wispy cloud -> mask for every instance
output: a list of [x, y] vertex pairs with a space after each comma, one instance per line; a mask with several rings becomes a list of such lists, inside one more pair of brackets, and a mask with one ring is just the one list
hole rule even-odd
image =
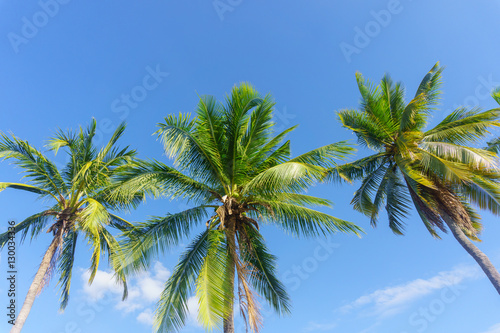
[[486, 331], [482, 332], [483, 333], [500, 333], [500, 323], [497, 324], [491, 327]]
[[308, 332], [325, 331], [330, 331], [337, 327], [337, 323], [325, 323], [309, 322], [308, 326], [304, 329], [304, 332]]
[[399, 285], [377, 290], [369, 294], [360, 297], [351, 303], [340, 308], [341, 313], [348, 313], [356, 309], [366, 309], [371, 315], [388, 316], [396, 314], [402, 311], [412, 302], [443, 288], [459, 284], [468, 279], [472, 279], [481, 276], [479, 270], [476, 266], [460, 266], [450, 271], [441, 272], [434, 276], [428, 279], [418, 279]]

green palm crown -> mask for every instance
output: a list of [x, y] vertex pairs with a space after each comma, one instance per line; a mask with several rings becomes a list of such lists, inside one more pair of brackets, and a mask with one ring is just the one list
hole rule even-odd
[[[53, 233], [54, 238], [45, 257], [50, 263], [45, 272], [41, 272], [44, 262], [39, 270], [44, 280], [39, 289], [47, 282], [56, 268], [60, 276], [59, 281], [61, 289], [61, 309], [65, 308], [68, 302], [74, 259], [78, 237], [84, 237], [93, 250], [91, 261], [89, 284], [93, 281], [98, 268], [101, 255], [106, 254], [109, 258], [111, 267], [118, 268], [118, 254], [120, 250], [118, 242], [110, 232], [111, 227], [123, 231], [129, 230], [132, 225], [112, 212], [116, 209], [126, 208], [137, 203], [142, 199], [137, 196], [126, 202], [119, 202], [111, 198], [108, 191], [114, 174], [118, 168], [131, 161], [136, 152], [127, 148], [119, 149], [114, 145], [123, 133], [125, 125], [120, 125], [106, 146], [99, 151], [92, 143], [96, 132], [96, 121], [92, 120], [90, 126], [85, 130], [81, 128], [79, 132], [67, 132], [59, 131], [49, 142], [48, 147], [56, 152], [63, 147], [68, 150], [68, 162], [61, 171], [43, 153], [17, 137], [2, 134], [0, 142], [0, 157], [11, 160], [25, 172], [24, 177], [28, 179], [27, 184], [18, 183], [0, 182], [0, 191], [10, 188], [32, 192], [51, 204], [50, 208], [27, 218], [15, 226], [15, 232], [21, 235], [21, 242], [28, 236], [33, 239], [46, 230]], [[116, 280], [124, 286], [124, 298], [127, 293], [125, 276], [117, 271]], [[5, 233], [0, 236], [0, 246], [5, 245], [9, 235]]]
[[146, 193], [155, 197], [160, 195], [187, 200], [193, 207], [182, 212], [152, 219], [126, 235], [130, 238], [125, 251], [128, 255], [128, 268], [136, 269], [146, 266], [150, 258], [178, 243], [181, 238], [190, 234], [194, 227], [200, 224], [206, 225], [206, 229], [194, 239], [180, 259], [161, 296], [155, 315], [155, 329], [162, 332], [178, 331], [186, 321], [188, 297], [195, 292], [199, 300], [199, 321], [208, 329], [231, 326], [234, 300], [237, 292], [241, 313], [253, 331], [257, 331], [262, 321], [255, 295], [260, 294], [277, 313], [289, 313], [290, 303], [284, 286], [276, 277], [276, 259], [267, 249], [259, 228], [261, 222], [275, 224], [291, 234], [309, 236], [324, 235], [340, 231], [358, 234], [360, 229], [353, 224], [314, 209], [309, 206], [331, 207], [331, 201], [303, 194], [305, 190], [324, 178], [328, 169], [334, 165], [335, 161], [354, 150], [344, 142], [327, 145], [291, 159], [290, 142], [283, 139], [295, 126], [274, 136], [272, 116], [274, 103], [269, 95], [262, 97], [249, 83], [233, 87], [224, 104], [209, 96], [201, 96], [193, 119], [189, 115], [167, 116], [157, 132], [168, 156], [174, 158], [175, 169], [156, 161], [137, 162], [120, 175], [120, 195]]
[[481, 226], [478, 215], [469, 203], [475, 204], [482, 209], [487, 209], [496, 214], [500, 213], [500, 192], [498, 186], [499, 171], [496, 165], [496, 153], [470, 146], [479, 143], [489, 134], [488, 128], [499, 126], [500, 109], [484, 111], [477, 109], [458, 108], [431, 129], [425, 129], [439, 99], [442, 67], [436, 64], [422, 80], [413, 99], [408, 104], [404, 100], [404, 89], [401, 83], [394, 83], [387, 74], [375, 88], [358, 73], [356, 77], [361, 95], [361, 106], [359, 110], [343, 110], [338, 113], [342, 124], [356, 134], [360, 144], [373, 150], [377, 153], [343, 166], [346, 177], [363, 179], [361, 186], [356, 192], [352, 202], [355, 209], [369, 216], [372, 224], [376, 225], [380, 210], [385, 202], [390, 228], [397, 234], [402, 234], [404, 227], [403, 218], [407, 217], [412, 202], [428, 230], [433, 236], [438, 237], [437, 229], [445, 230], [445, 220], [451, 218], [469, 238], [476, 239]]

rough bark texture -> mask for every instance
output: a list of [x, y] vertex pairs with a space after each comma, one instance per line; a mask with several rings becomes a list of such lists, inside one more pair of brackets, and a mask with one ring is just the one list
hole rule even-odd
[[52, 258], [55, 254], [57, 249], [60, 244], [63, 233], [63, 228], [60, 228], [51, 243], [46, 252], [44, 256], [37, 272], [29, 289], [26, 297], [22, 307], [16, 319], [15, 324], [9, 333], [19, 333], [22, 329], [27, 318], [33, 305], [35, 299], [44, 281], [47, 272], [50, 266]]
[[454, 236], [460, 244], [474, 259], [479, 265], [493, 285], [500, 295], [500, 275], [487, 256], [474, 245], [468, 238], [457, 224], [447, 215], [443, 214], [443, 218], [446, 223]]
[[[226, 230], [226, 235], [228, 242], [229, 247], [231, 252], [235, 250], [235, 233], [234, 233], [236, 225], [236, 217], [232, 214], [227, 221]], [[224, 333], [234, 333], [234, 317], [233, 302], [231, 302], [230, 306], [229, 304], [230, 311], [227, 316], [224, 320], [223, 325]], [[235, 263], [233, 263], [229, 272], [230, 276], [230, 285], [234, 287], [235, 275]]]
[[475, 235], [477, 231], [473, 228], [468, 214], [463, 206], [452, 192], [442, 187], [439, 192], [437, 200], [439, 203], [439, 211], [440, 215], [449, 228], [456, 239], [465, 250], [474, 258], [500, 295], [500, 274], [490, 261], [488, 257], [473, 244], [463, 231], [464, 229]]
[[231, 312], [225, 320], [224, 318], [224, 333], [234, 333], [234, 312], [232, 309]]

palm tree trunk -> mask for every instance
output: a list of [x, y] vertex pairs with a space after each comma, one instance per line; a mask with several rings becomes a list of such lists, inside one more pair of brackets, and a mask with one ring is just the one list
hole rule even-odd
[[234, 333], [234, 312], [232, 308], [230, 311], [230, 314], [228, 314], [227, 318], [224, 319], [224, 333]]
[[[230, 256], [233, 262], [230, 266], [229, 273], [230, 284], [234, 289], [236, 265], [235, 259], [236, 253], [235, 231], [236, 218], [233, 216], [229, 219], [226, 231], [226, 235], [229, 247]], [[229, 306], [230, 310], [223, 322], [223, 333], [234, 333], [234, 303], [232, 300]], [[234, 296], [232, 294], [230, 299], [234, 300]]]
[[460, 244], [474, 259], [478, 263], [481, 268], [493, 285], [500, 295], [500, 274], [493, 265], [487, 256], [481, 251], [472, 243], [453, 219], [447, 214], [442, 214], [443, 219], [448, 226], [452, 233], [456, 239]]
[[500, 294], [500, 274], [493, 265], [487, 256], [474, 245], [464, 232], [462, 228], [469, 229], [472, 233], [476, 233], [473, 227], [469, 215], [454, 193], [450, 191], [447, 187], [442, 184], [438, 184], [440, 189], [435, 193], [435, 198], [438, 204], [437, 207], [440, 215], [456, 239], [460, 244], [474, 259], [479, 265], [499, 294]]
[[9, 333], [19, 333], [22, 329], [27, 318], [33, 305], [35, 299], [41, 287], [52, 260], [60, 243], [64, 228], [59, 228], [57, 235], [55, 235], [43, 258], [38, 270], [29, 289], [26, 297], [22, 307], [16, 319], [15, 324]]

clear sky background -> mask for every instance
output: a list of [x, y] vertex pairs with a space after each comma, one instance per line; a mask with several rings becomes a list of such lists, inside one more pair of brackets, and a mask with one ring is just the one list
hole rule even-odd
[[[248, 80], [262, 93], [272, 93], [276, 101], [276, 122], [279, 127], [301, 124], [291, 136], [293, 155], [340, 140], [354, 140], [354, 136], [338, 124], [335, 110], [358, 107], [359, 97], [355, 80], [356, 70], [377, 82], [386, 72], [405, 83], [410, 98], [424, 74], [439, 60], [445, 66], [442, 104], [432, 120], [434, 125], [458, 105], [496, 107], [488, 91], [500, 85], [499, 0], [455, 1], [408, 0], [344, 1], [309, 0], [305, 1], [222, 0], [68, 1], [22, 1], [0, 0], [0, 131], [11, 132], [40, 148], [57, 128], [77, 128], [95, 117], [105, 139], [123, 119], [129, 124], [121, 144], [138, 149], [141, 156], [168, 161], [154, 135], [157, 123], [170, 113], [194, 111], [198, 94], [213, 94], [221, 100], [234, 84]], [[384, 215], [378, 228], [372, 229], [364, 216], [351, 210], [349, 203], [356, 186], [344, 185], [319, 185], [310, 192], [335, 201], [334, 215], [357, 223], [368, 232], [361, 239], [340, 234], [323, 241], [296, 239], [271, 226], [262, 228], [271, 251], [279, 257], [279, 272], [293, 299], [293, 314], [279, 319], [264, 306], [265, 322], [263, 332], [314, 332], [397, 333], [430, 332], [500, 333], [500, 298], [466, 251], [449, 234], [435, 241], [415, 214], [409, 219], [405, 237], [391, 234]], [[36, 300], [23, 332], [75, 333], [80, 332], [150, 332], [153, 306], [183, 247], [159, 258], [151, 271], [130, 279], [131, 295], [123, 304], [104, 264], [91, 288], [85, 283], [91, 256], [84, 241], [79, 244], [69, 305], [64, 313], [58, 313], [58, 290], [55, 279]], [[51, 240], [45, 233], [31, 244], [27, 242], [18, 249], [18, 304], [22, 302], [44, 252]], [[6, 230], [8, 220], [20, 221], [46, 206], [32, 195], [8, 189], [0, 194], [0, 230]], [[483, 242], [477, 245], [500, 267], [500, 219], [484, 213]], [[150, 215], [161, 215], [187, 208], [183, 202], [161, 200], [149, 202], [125, 217], [132, 221], [142, 221]], [[5, 255], [2, 251], [0, 279], [0, 332], [7, 332], [11, 326], [6, 324], [7, 289]], [[0, 166], [0, 181], [20, 181], [19, 171], [4, 161]], [[203, 332], [196, 322], [196, 299], [190, 299], [191, 319], [182, 332]], [[64, 153], [55, 159], [64, 164]]]

